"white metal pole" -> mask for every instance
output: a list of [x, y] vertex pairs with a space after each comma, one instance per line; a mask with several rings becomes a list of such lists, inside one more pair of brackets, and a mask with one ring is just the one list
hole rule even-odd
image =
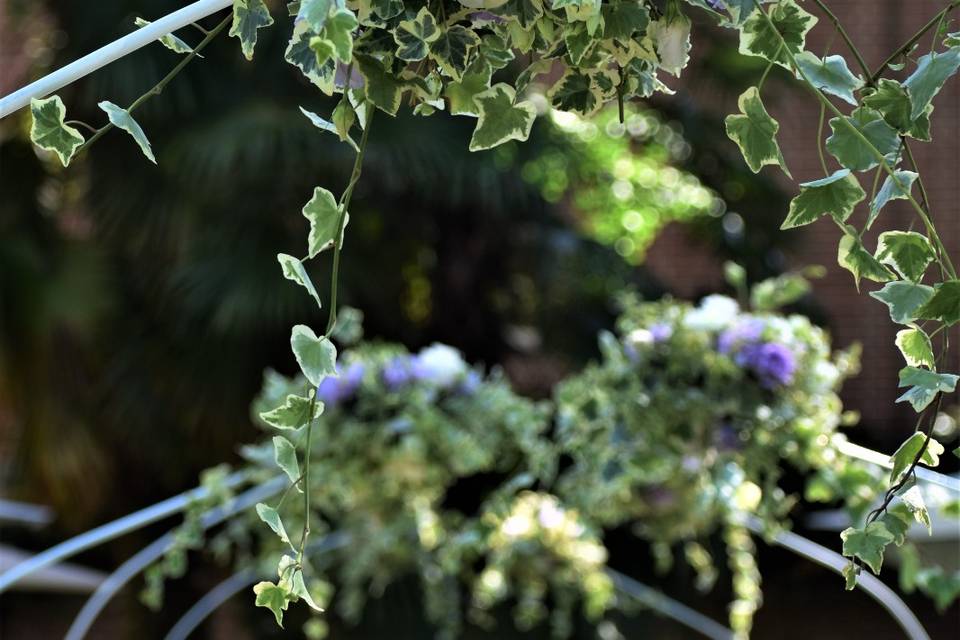
[[[847, 441], [838, 442], [839, 453], [887, 468], [893, 467], [890, 457], [881, 453]], [[917, 466], [915, 470], [917, 477], [921, 480], [935, 484], [947, 489], [960, 493], [960, 479]]]
[[42, 98], [114, 61], [131, 53], [165, 35], [184, 27], [231, 5], [233, 0], [200, 0], [171, 13], [87, 55], [0, 99], [0, 118], [3, 118], [29, 104], [32, 98]]

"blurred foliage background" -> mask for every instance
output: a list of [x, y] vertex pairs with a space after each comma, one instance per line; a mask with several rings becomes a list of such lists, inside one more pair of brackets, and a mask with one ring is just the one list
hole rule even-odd
[[[35, 549], [193, 486], [201, 469], [236, 458], [238, 446], [257, 437], [247, 409], [267, 367], [295, 371], [288, 344], [290, 325], [322, 321], [308, 299], [280, 274], [276, 253], [300, 253], [306, 222], [299, 213], [316, 184], [341, 189], [352, 161], [349, 148], [316, 131], [296, 107], [327, 113], [332, 106], [283, 57], [288, 27], [282, 21], [260, 34], [255, 63], [243, 61], [235, 41], [222, 38], [136, 115], [154, 145], [159, 165], [147, 163], [126, 135], [107, 135], [68, 170], [37, 154], [27, 140], [28, 113], [0, 121], [0, 474], [8, 496], [52, 505], [59, 520], [43, 533], [4, 531], [4, 539]], [[596, 355], [596, 332], [613, 324], [613, 294], [628, 286], [651, 298], [668, 292], [643, 265], [644, 251], [664, 224], [680, 219], [723, 259], [736, 259], [755, 280], [782, 271], [787, 240], [771, 210], [785, 210], [788, 199], [768, 180], [749, 173], [724, 135], [721, 119], [684, 94], [631, 108], [625, 127], [607, 113], [595, 124], [560, 118], [539, 118], [529, 143], [469, 154], [470, 118], [377, 117], [363, 177], [356, 191], [342, 273], [341, 301], [364, 310], [366, 335], [402, 342], [412, 350], [438, 340], [460, 347], [471, 361], [503, 365], [518, 392], [545, 397], [555, 382]], [[60, 0], [6, 0], [1, 9], [5, 92], [133, 30], [134, 17], [155, 18], [182, 4], [171, 0], [123, 0], [95, 3]], [[152, 86], [177, 60], [159, 44], [130, 55], [61, 91], [71, 117], [99, 126], [98, 99], [126, 105]], [[736, 94], [763, 71], [757, 63], [714, 41], [687, 73], [709, 89]], [[160, 529], [153, 529], [81, 558], [103, 567], [114, 566]], [[403, 596], [387, 615], [374, 605], [366, 625], [402, 625]], [[201, 571], [192, 587], [172, 596], [172, 608], [192, 602], [211, 579]], [[702, 606], [722, 619], [725, 593]], [[277, 1], [269, 3], [276, 17], [286, 10]], [[149, 616], [131, 603], [128, 615]]]

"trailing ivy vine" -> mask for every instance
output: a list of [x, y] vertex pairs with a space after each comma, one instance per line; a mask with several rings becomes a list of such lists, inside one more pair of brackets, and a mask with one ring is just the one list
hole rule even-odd
[[[931, 119], [935, 96], [960, 67], [960, 32], [949, 33], [949, 14], [960, 6], [960, 0], [952, 0], [873, 71], [849, 34], [824, 1], [775, 0], [374, 0], [304, 0], [288, 4], [293, 31], [284, 57], [324, 94], [341, 96], [329, 118], [303, 111], [319, 129], [332, 133], [357, 151], [353, 174], [340, 197], [319, 186], [302, 210], [310, 225], [306, 257], [278, 256], [284, 276], [304, 287], [320, 306], [321, 298], [303, 264], [332, 249], [331, 287], [327, 325], [321, 335], [303, 324], [293, 327], [290, 346], [312, 388], [337, 374], [337, 352], [329, 338], [337, 323], [337, 279], [351, 197], [359, 178], [375, 109], [394, 116], [406, 101], [415, 113], [426, 117], [440, 111], [477, 119], [469, 149], [481, 151], [511, 140], [525, 141], [540, 110], [528, 92], [537, 77], [550, 86], [545, 98], [552, 109], [588, 117], [610, 102], [619, 103], [670, 90], [657, 78], [660, 71], [679, 76], [689, 57], [691, 21], [683, 11], [692, 7], [739, 34], [739, 52], [787, 69], [820, 105], [821, 117], [816, 143], [825, 177], [802, 183], [785, 216], [783, 229], [803, 226], [827, 216], [839, 228], [838, 263], [852, 273], [857, 289], [862, 278], [885, 285], [870, 295], [888, 307], [892, 322], [903, 326], [895, 341], [906, 362], [899, 374], [902, 397], [919, 415], [916, 432], [894, 453], [889, 492], [861, 526], [843, 531], [843, 552], [853, 560], [845, 573], [851, 589], [863, 565], [879, 573], [885, 547], [902, 540], [903, 513], [929, 524], [926, 508], [914, 487], [917, 464], [936, 465], [943, 448], [929, 433], [943, 394], [955, 392], [959, 375], [942, 370], [949, 344], [947, 328], [960, 322], [960, 279], [935, 223], [936, 217], [910, 145], [932, 140]], [[155, 161], [148, 138], [133, 116], [135, 109], [157, 94], [229, 24], [229, 35], [239, 39], [244, 57], [252, 59], [260, 30], [274, 23], [265, 0], [234, 0], [232, 14], [208, 31], [194, 48], [170, 34], [160, 42], [185, 57], [158, 84], [126, 108], [101, 101], [108, 122], [98, 128], [68, 119], [59, 96], [32, 100], [32, 140], [67, 164], [76, 155], [114, 127], [128, 132], [150, 161]], [[726, 130], [753, 172], [772, 164], [791, 177], [777, 140], [779, 126], [763, 105], [763, 78], [739, 97], [738, 112], [726, 118]], [[277, 408], [290, 428], [306, 430], [302, 469], [296, 448], [282, 435], [274, 439], [276, 460], [298, 489], [309, 484], [312, 425], [322, 407], [312, 389]], [[278, 604], [303, 595], [303, 550], [311, 529], [305, 516], [295, 562], [284, 556], [279, 582], [258, 584], [257, 603]], [[908, 228], [882, 232], [875, 249], [867, 247], [864, 234], [894, 199], [906, 199], [917, 218]], [[850, 49], [856, 73], [841, 54], [820, 56], [805, 49], [806, 34], [819, 22], [817, 11]], [[282, 537], [287, 536], [275, 512], [264, 504], [259, 515]], [[869, 199], [858, 174], [874, 171]], [[868, 201], [865, 221], [853, 220], [858, 204]], [[926, 35], [931, 41], [929, 52], [913, 57]], [[310, 513], [310, 491], [304, 491], [304, 513]], [[831, 170], [826, 155], [832, 156], [839, 168]], [[909, 66], [906, 79], [892, 77]], [[88, 140], [79, 129], [92, 131]]]

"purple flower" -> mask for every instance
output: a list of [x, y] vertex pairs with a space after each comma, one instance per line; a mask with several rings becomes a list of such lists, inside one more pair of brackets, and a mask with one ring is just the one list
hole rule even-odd
[[394, 358], [383, 367], [382, 374], [382, 378], [385, 385], [390, 391], [395, 391], [410, 383], [414, 378], [411, 360], [409, 356], [399, 356]]
[[457, 387], [457, 392], [463, 395], [469, 396], [474, 394], [478, 389], [482, 383], [482, 377], [479, 372], [470, 369], [466, 374]]
[[470, 14], [469, 17], [473, 23], [493, 23], [502, 24], [506, 22], [506, 19], [489, 11], [478, 11]]
[[[348, 76], [347, 74], [348, 66], [338, 62], [336, 67], [334, 79], [334, 85], [338, 88], [343, 88], [347, 81]], [[350, 84], [349, 88], [354, 89], [362, 88], [365, 83], [363, 77], [356, 68], [352, 68], [349, 77]]]
[[655, 343], [664, 341], [668, 339], [672, 336], [673, 332], [672, 326], [666, 323], [657, 323], [650, 326], [649, 331]]
[[768, 342], [748, 345], [741, 349], [735, 358], [738, 365], [746, 367], [753, 371], [760, 380], [761, 386], [770, 389], [791, 383], [797, 367], [796, 358], [790, 349], [779, 343]]
[[713, 433], [713, 442], [717, 449], [724, 452], [739, 451], [744, 446], [733, 426], [727, 422], [723, 422]]
[[717, 351], [722, 354], [729, 354], [746, 345], [759, 341], [765, 327], [764, 322], [758, 319], [749, 319], [741, 322], [733, 327], [722, 332], [717, 339]]
[[365, 370], [365, 365], [359, 362], [351, 364], [339, 377], [329, 377], [324, 379], [317, 388], [317, 398], [323, 402], [328, 408], [332, 408], [349, 399], [354, 395], [362, 380]]

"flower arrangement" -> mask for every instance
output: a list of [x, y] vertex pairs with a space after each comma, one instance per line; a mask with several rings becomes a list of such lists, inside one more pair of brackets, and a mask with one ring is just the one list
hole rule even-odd
[[761, 597], [753, 544], [741, 521], [745, 513], [758, 515], [768, 527], [779, 525], [795, 500], [779, 487], [785, 462], [802, 471], [837, 466], [833, 441], [843, 418], [838, 386], [858, 366], [855, 353], [832, 353], [828, 335], [803, 316], [774, 314], [766, 297], [753, 296], [763, 311], [747, 311], [733, 298], [713, 294], [696, 306], [677, 301], [641, 302], [630, 296], [623, 298], [623, 313], [617, 324], [619, 337], [604, 332], [600, 340], [602, 359], [560, 385], [555, 395], [558, 447], [573, 460], [557, 479], [556, 494], [592, 521], [609, 528], [630, 526], [634, 534], [650, 543], [659, 565], [666, 569], [673, 561], [673, 546], [682, 543], [688, 563], [698, 572], [698, 587], [709, 588], [717, 577], [711, 557], [699, 540], [721, 528], [734, 581], [735, 600], [731, 606], [731, 626], [741, 635], [747, 634]]
[[[393, 345], [363, 345], [342, 354], [339, 376], [324, 379], [315, 392], [324, 412], [315, 418], [311, 452], [312, 475], [309, 489], [315, 516], [347, 536], [350, 542], [343, 548], [339, 564], [339, 609], [347, 619], [356, 619], [361, 613], [368, 592], [376, 593], [398, 578], [411, 573], [420, 574], [429, 617], [449, 635], [459, 627], [459, 575], [470, 571], [469, 560], [484, 551], [475, 530], [476, 516], [493, 499], [508, 500], [513, 492], [551, 474], [553, 456], [542, 436], [548, 425], [549, 407], [517, 397], [497, 371], [488, 375], [468, 366], [457, 350], [438, 343], [413, 354]], [[268, 373], [264, 393], [254, 406], [257, 414], [269, 418], [269, 411], [291, 393], [302, 393], [306, 381]], [[283, 501], [277, 509], [284, 523], [298, 523], [299, 506]], [[275, 470], [268, 449], [251, 451], [251, 456]], [[467, 482], [470, 489], [458, 492], [458, 485]]]

